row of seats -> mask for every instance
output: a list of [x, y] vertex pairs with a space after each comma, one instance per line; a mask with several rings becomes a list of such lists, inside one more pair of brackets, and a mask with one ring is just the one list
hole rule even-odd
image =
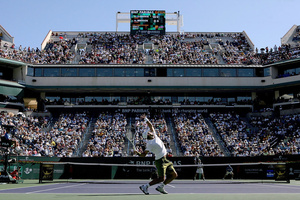
[[[0, 127], [1, 137], [7, 135], [14, 141], [16, 142], [16, 147], [12, 150], [22, 156], [30, 156], [69, 157], [76, 156], [74, 153], [78, 148], [89, 122], [88, 116], [84, 113], [80, 113], [73, 115], [60, 115], [59, 119], [55, 120], [55, 124], [51, 124], [51, 119], [44, 117], [27, 117], [23, 115], [15, 115], [12, 113], [1, 113], [0, 118]], [[10, 129], [4, 128], [9, 124], [12, 128]]]
[[[45, 49], [41, 50], [28, 47], [23, 49], [20, 45], [19, 50], [12, 48], [0, 48], [0, 57], [35, 64], [68, 64], [72, 63], [85, 64], [145, 64], [148, 57], [152, 58], [152, 64], [263, 64], [300, 57], [297, 48], [287, 48], [285, 44], [277, 50], [263, 55], [256, 53], [250, 47], [246, 38], [242, 33], [214, 34], [179, 34], [159, 36], [138, 36], [126, 34], [106, 33], [80, 33], [76, 36], [72, 35], [73, 38], [69, 39], [68, 35], [61, 36], [54, 34], [49, 41]], [[149, 44], [153, 44], [154, 49], [145, 49], [139, 47], [144, 44]], [[79, 47], [79, 42], [83, 43], [83, 47]], [[59, 37], [64, 39], [57, 39]]]
[[97, 119], [95, 123], [94, 129], [93, 129], [91, 138], [89, 139], [87, 148], [82, 155], [84, 157], [126, 157], [127, 153], [125, 148], [126, 132], [127, 121], [125, 115], [120, 113], [111, 114], [109, 113], [101, 113]]
[[200, 113], [197, 114], [193, 113], [185, 114], [187, 113], [181, 113], [175, 114], [173, 116], [178, 139], [181, 149], [184, 153], [184, 156], [193, 156], [197, 155], [209, 157], [223, 157], [224, 153], [220, 149], [218, 144], [204, 119]]
[[[78, 156], [77, 154], [81, 144], [88, 132], [88, 128], [93, 123], [92, 136], [88, 140], [87, 147], [82, 155], [78, 155], [84, 157], [117, 157], [136, 156], [132, 151], [128, 152], [126, 148], [126, 134], [128, 129], [127, 118], [126, 114], [116, 113], [101, 113], [94, 123], [86, 113], [68, 114], [61, 114], [58, 119], [53, 120], [43, 117], [26, 117], [20, 114], [16, 115], [9, 113], [2, 112], [0, 115], [0, 134], [2, 138], [10, 134], [11, 139], [16, 142], [16, 147], [13, 151], [22, 156], [30, 156], [69, 157]], [[225, 113], [210, 113], [209, 118], [217, 132], [223, 140], [226, 148], [230, 151], [232, 156], [255, 156], [278, 155], [295, 155], [300, 153], [300, 114], [287, 115], [276, 118], [269, 116], [253, 116], [249, 119], [243, 118], [238, 114], [233, 112]], [[172, 116], [175, 126], [175, 132], [180, 149], [184, 156], [193, 156], [197, 154], [203, 156], [211, 157], [224, 156], [222, 151], [206, 121], [201, 114], [189, 113], [177, 113]], [[174, 149], [171, 148], [171, 133], [164, 117], [162, 114], [157, 114], [150, 119], [156, 130], [157, 134], [162, 140], [167, 148], [168, 156], [173, 156]], [[138, 151], [142, 151], [145, 143], [141, 133], [148, 131], [148, 127], [137, 114], [134, 120], [132, 129], [134, 143]], [[10, 130], [5, 127], [14, 127]], [[147, 156], [153, 156], [150, 152]]]
[[281, 155], [300, 154], [300, 146], [299, 144], [300, 140], [299, 115], [292, 115], [282, 116], [279, 118], [274, 118], [271, 116], [252, 116], [248, 122], [237, 114], [233, 112], [229, 112], [227, 113], [211, 113], [210, 118], [214, 125], [217, 131], [220, 135], [233, 156], [256, 156]]

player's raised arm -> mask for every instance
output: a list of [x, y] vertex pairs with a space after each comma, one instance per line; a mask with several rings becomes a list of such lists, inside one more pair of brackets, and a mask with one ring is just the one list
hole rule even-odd
[[144, 113], [142, 116], [141, 114], [141, 118], [144, 119], [144, 120], [147, 124], [150, 129], [150, 131], [154, 133], [155, 131], [154, 127], [147, 117], [146, 116]]

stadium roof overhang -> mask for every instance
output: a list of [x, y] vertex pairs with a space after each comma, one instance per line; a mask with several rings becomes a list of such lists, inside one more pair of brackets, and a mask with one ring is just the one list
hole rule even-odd
[[0, 94], [7, 96], [18, 96], [22, 94], [23, 90], [26, 87], [15, 82], [4, 80], [0, 80]]
[[119, 95], [150, 94], [170, 95], [188, 93], [194, 94], [197, 93], [211, 93], [228, 94], [228, 92], [249, 92], [262, 89], [260, 87], [254, 88], [256, 87], [240, 87], [238, 86], [234, 87], [230, 87], [222, 86], [224, 87], [216, 86], [158, 86], [150, 87], [142, 86], [94, 86], [90, 87], [78, 86], [60, 86], [62, 87], [52, 86], [36, 87], [28, 86], [27, 89], [36, 92], [45, 92], [48, 94], [52, 93], [53, 94], [62, 94], [74, 96], [78, 95], [82, 95], [109, 94]]
[[278, 67], [281, 66], [285, 66], [295, 64], [300, 64], [300, 58], [298, 58], [294, 59], [288, 60], [276, 62], [271, 64], [266, 65], [263, 67], [270, 67], [274, 66]]
[[28, 64], [19, 61], [9, 60], [11, 59], [0, 58], [0, 67], [10, 68], [15, 69], [13, 68], [18, 68], [22, 66], [26, 66]]
[[62, 65], [56, 64], [58, 65], [48, 64], [33, 64], [32, 67], [52, 67], [83, 67], [81, 68], [90, 67], [96, 67], [113, 68], [111, 67], [118, 68], [125, 68], [123, 67], [130, 68], [142, 68], [140, 67], [149, 68], [154, 68], [152, 67], [161, 68], [183, 68], [181, 67], [188, 68], [200, 68], [198, 67], [205, 68], [261, 68], [266, 66], [258, 65], [254, 65], [234, 64], [205, 64], [200, 65], [196, 64], [147, 64], [92, 64], [88, 65], [78, 64], [66, 64]]
[[[127, 84], [119, 85], [78, 85], [51, 85], [26, 85], [26, 89], [35, 92], [42, 92], [56, 94], [62, 94], [74, 96], [79, 95], [111, 94], [118, 95], [116, 94], [122, 95], [123, 94], [127, 95], [142, 94], [155, 94], [168, 95], [177, 94], [208, 93], [213, 93], [226, 94], [230, 93], [261, 92], [265, 91], [286, 90], [290, 90], [300, 87], [300, 80], [295, 76], [290, 76], [286, 81], [273, 84], [253, 85], [200, 85], [202, 84], [196, 85], [165, 85], [161, 84], [153, 85], [125, 85]], [[262, 79], [258, 79], [259, 81]]]

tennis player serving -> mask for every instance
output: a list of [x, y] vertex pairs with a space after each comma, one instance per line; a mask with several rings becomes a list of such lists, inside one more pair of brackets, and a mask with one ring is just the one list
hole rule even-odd
[[156, 184], [161, 183], [156, 189], [158, 191], [163, 194], [168, 194], [168, 192], [163, 187], [172, 181], [177, 177], [177, 173], [174, 168], [172, 162], [166, 159], [167, 152], [163, 142], [161, 140], [157, 135], [155, 131], [155, 129], [151, 122], [147, 119], [146, 115], [142, 115], [141, 117], [148, 126], [150, 130], [148, 132], [144, 132], [143, 134], [143, 138], [146, 139], [146, 147], [144, 151], [145, 152], [139, 153], [141, 152], [136, 152], [139, 156], [144, 157], [146, 156], [148, 152], [152, 152], [155, 156], [155, 165], [157, 169], [158, 174], [158, 178], [153, 179], [152, 181], [147, 184], [140, 186], [141, 191], [142, 191], [147, 195], [149, 194], [148, 189], [151, 186]]

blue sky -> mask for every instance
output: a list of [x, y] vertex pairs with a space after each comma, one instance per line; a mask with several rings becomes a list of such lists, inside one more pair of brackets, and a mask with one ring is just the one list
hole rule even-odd
[[[141, 0], [53, 0], [49, 1], [45, 0], [0, 0], [1, 11], [0, 24], [14, 37], [17, 48], [20, 44], [24, 47], [40, 47], [42, 42], [49, 30], [58, 31], [116, 31], [116, 13], [139, 9], [146, 10], [164, 10], [168, 12], [180, 11], [183, 16], [184, 25], [181, 29], [185, 32], [246, 32], [256, 47], [261, 48], [266, 46], [271, 47], [275, 45], [280, 46], [280, 40], [288, 31], [294, 25], [300, 25], [300, 16], [299, 12], [300, 4], [300, 0], [153, 0], [149, 1]], [[129, 24], [119, 24], [119, 31], [129, 31]], [[167, 26], [166, 31], [175, 31], [177, 26]]]

